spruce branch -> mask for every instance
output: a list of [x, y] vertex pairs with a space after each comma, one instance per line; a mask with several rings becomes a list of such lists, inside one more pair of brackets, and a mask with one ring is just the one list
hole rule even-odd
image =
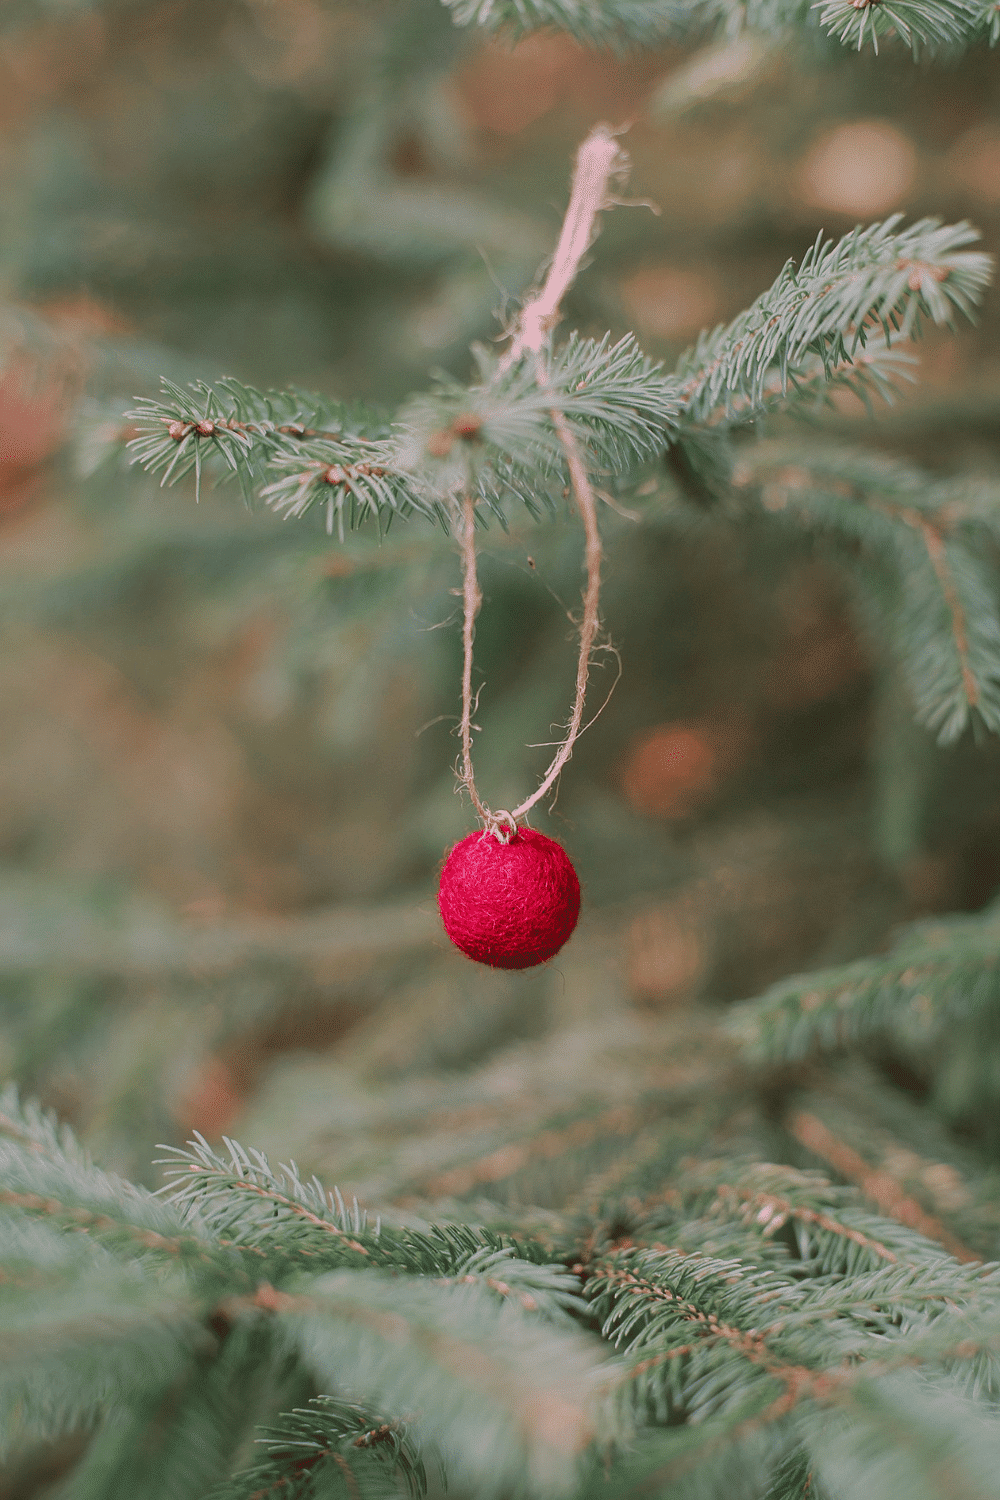
[[[601, 1329], [623, 1352], [624, 1360], [607, 1393], [628, 1401], [636, 1415], [660, 1423], [692, 1422], [713, 1431], [712, 1446], [740, 1447], [750, 1432], [776, 1425], [790, 1437], [796, 1432], [786, 1424], [794, 1416], [799, 1432], [811, 1433], [811, 1410], [853, 1410], [872, 1380], [908, 1366], [928, 1329], [934, 1332], [922, 1345], [928, 1363], [946, 1366], [978, 1309], [988, 1326], [996, 1316], [1000, 1287], [996, 1270], [970, 1266], [957, 1273], [952, 1262], [891, 1266], [849, 1279], [820, 1277], [802, 1282], [735, 1263], [655, 1249], [623, 1252], [588, 1281], [588, 1292], [604, 1322]], [[706, 1481], [703, 1450], [700, 1479]]]
[[880, 333], [885, 345], [918, 335], [923, 319], [951, 326], [956, 312], [970, 318], [993, 270], [990, 256], [964, 249], [979, 237], [966, 222], [949, 227], [929, 218], [900, 230], [901, 214], [852, 232], [835, 244], [819, 236], [798, 267], [788, 262], [771, 288], [729, 325], [704, 335], [681, 357], [676, 372], [683, 401], [682, 424], [730, 424], [754, 420], [778, 394], [794, 409], [800, 382], [807, 397], [813, 399], [819, 364], [825, 378], [847, 379], [847, 369]]
[[935, 732], [942, 743], [954, 742], [973, 720], [996, 732], [1000, 727], [1000, 586], [992, 541], [1000, 516], [1000, 488], [990, 482], [938, 482], [907, 464], [838, 447], [763, 444], [742, 458], [734, 475], [738, 488], [757, 485], [764, 509], [777, 518], [839, 538], [848, 544], [847, 563], [880, 627], [878, 635], [899, 659], [912, 697], [917, 720]]
[[813, 23], [811, 0], [697, 0], [691, 5], [682, 0], [443, 0], [458, 25], [476, 25], [492, 33], [501, 32], [517, 37], [542, 29], [562, 30], [584, 44], [617, 48], [640, 46], [652, 47], [717, 31], [731, 37], [746, 29], [777, 37], [793, 28]]
[[485, 1155], [426, 1176], [418, 1184], [420, 1193], [428, 1198], [445, 1197], [462, 1197], [506, 1181], [535, 1164], [560, 1158], [569, 1152], [603, 1141], [609, 1136], [629, 1143], [644, 1120], [644, 1111], [630, 1105], [616, 1104], [595, 1114], [589, 1113], [578, 1118], [512, 1141]]
[[874, 1068], [866, 1068], [856, 1057], [846, 1066], [826, 1067], [817, 1087], [795, 1095], [784, 1121], [786, 1130], [795, 1116], [808, 1115], [826, 1127], [839, 1147], [850, 1148], [842, 1166], [852, 1166], [850, 1175], [834, 1169], [865, 1189], [869, 1202], [878, 1203], [882, 1197], [906, 1205], [908, 1200], [954, 1236], [957, 1242], [987, 1262], [995, 1258], [1000, 1230], [1000, 1195], [997, 1172], [980, 1151], [956, 1139], [946, 1123], [914, 1100], [902, 1095]]
[[[632, 1238], [639, 1244], [670, 1247], [680, 1253], [726, 1254], [747, 1265], [773, 1269], [783, 1276], [836, 1278], [837, 1284], [853, 1283], [888, 1267], [910, 1268], [940, 1264], [942, 1243], [955, 1258], [971, 1263], [979, 1259], [939, 1220], [922, 1208], [885, 1173], [846, 1174], [852, 1186], [836, 1186], [821, 1172], [799, 1170], [769, 1162], [706, 1159], [685, 1165], [673, 1176], [669, 1193], [636, 1207]], [[822, 1159], [840, 1173], [846, 1160], [820, 1154]], [[861, 1206], [862, 1193], [875, 1203], [877, 1213]], [[796, 1116], [785, 1124], [796, 1135]]]
[[[1000, 731], [1000, 620], [997, 613], [996, 575], [987, 562], [949, 539], [933, 518], [913, 508], [899, 512], [899, 519], [917, 535], [939, 589], [940, 601], [936, 612], [939, 629], [927, 629], [929, 612], [920, 610], [912, 589], [895, 623], [896, 640], [908, 642], [911, 655], [909, 675], [916, 702], [918, 720], [936, 732], [944, 745], [958, 738], [973, 715], [978, 715], [989, 730]], [[950, 650], [945, 657], [939, 648], [942, 638], [949, 640]], [[920, 576], [914, 567], [908, 577]], [[947, 623], [947, 635], [939, 626]]]
[[165, 1167], [167, 1201], [205, 1226], [225, 1245], [253, 1253], [260, 1259], [259, 1274], [274, 1274], [283, 1267], [320, 1269], [344, 1266], [373, 1267], [432, 1277], [440, 1284], [478, 1285], [554, 1322], [564, 1322], [567, 1314], [580, 1309], [578, 1278], [560, 1264], [541, 1259], [520, 1238], [465, 1224], [437, 1225], [427, 1230], [387, 1225], [379, 1217], [372, 1224], [356, 1199], [348, 1206], [337, 1188], [328, 1191], [315, 1179], [303, 1181], [293, 1163], [273, 1169], [264, 1154], [226, 1139], [227, 1156], [220, 1155], [199, 1136], [187, 1150], [175, 1149], [159, 1163]]
[[50, 1221], [39, 1222], [5, 1204], [0, 1209], [0, 1453], [32, 1436], [47, 1438], [93, 1424], [102, 1411], [128, 1391], [134, 1400], [144, 1392], [159, 1390], [180, 1377], [191, 1362], [211, 1349], [215, 1341], [202, 1320], [211, 1302], [211, 1291], [199, 1295], [179, 1265], [153, 1267], [129, 1256], [120, 1258], [91, 1238]]
[[503, 1245], [498, 1248], [485, 1244], [471, 1252], [449, 1278], [439, 1278], [457, 1285], [479, 1284], [503, 1301], [510, 1300], [527, 1312], [540, 1313], [551, 1321], [566, 1322], [585, 1313], [586, 1305], [580, 1294], [580, 1283], [577, 1276], [558, 1263], [540, 1264], [518, 1258], [512, 1247]]
[[860, 6], [849, 0], [829, 0], [817, 7], [808, 0], [703, 0], [689, 5], [680, 0], [443, 0], [458, 25], [474, 25], [519, 36], [544, 28], [566, 31], [584, 44], [608, 46], [654, 46], [708, 32], [733, 37], [745, 29], [771, 38], [782, 38], [818, 24], [813, 12], [819, 10], [818, 25], [844, 45], [860, 50], [869, 40], [877, 54], [880, 40], [898, 36], [917, 58], [922, 51], [966, 48], [983, 36], [996, 41], [993, 8], [979, 0], [867, 0]]
[[716, 412], [709, 418], [710, 430], [735, 431], [746, 422], [785, 412], [798, 417], [808, 419], [832, 407], [834, 394], [847, 391], [860, 400], [870, 414], [874, 414], [876, 400], [891, 406], [897, 401], [901, 382], [915, 383], [917, 378], [914, 368], [918, 361], [908, 352], [891, 343], [879, 332], [871, 336], [866, 345], [838, 362], [827, 363], [821, 355], [805, 355], [794, 373], [789, 369], [786, 376], [779, 368], [773, 368], [765, 379], [756, 403], [748, 403], [743, 416], [738, 409], [731, 421]]
[[[944, 1391], [976, 1393], [975, 1420], [1000, 1379], [1000, 1270], [952, 1260], [913, 1229], [863, 1212], [851, 1188], [834, 1188], [819, 1175], [761, 1163], [688, 1162], [678, 1167], [663, 1198], [631, 1209], [637, 1233], [670, 1235], [670, 1216], [705, 1241], [727, 1224], [744, 1239], [738, 1254], [724, 1258], [693, 1247], [606, 1245], [588, 1256], [582, 1278], [553, 1262], [537, 1236], [520, 1240], [469, 1224], [369, 1225], [361, 1208], [231, 1142], [222, 1156], [201, 1142], [171, 1158], [175, 1201], [154, 1207], [198, 1228], [212, 1254], [206, 1260], [139, 1256], [128, 1239], [74, 1234], [72, 1224], [0, 1206], [0, 1346], [9, 1356], [0, 1369], [0, 1413], [9, 1400], [10, 1436], [100, 1424], [73, 1481], [86, 1500], [115, 1485], [155, 1498], [205, 1492], [221, 1478], [214, 1500], [245, 1500], [266, 1494], [388, 1496], [400, 1482], [419, 1500], [427, 1457], [438, 1454], [454, 1480], [478, 1493], [589, 1494], [588, 1466], [603, 1458], [603, 1485], [622, 1497], [638, 1482], [668, 1478], [680, 1496], [752, 1469], [758, 1494], [770, 1478], [822, 1457], [812, 1440], [811, 1411], [853, 1412], [869, 1385], [920, 1362]], [[268, 1422], [260, 1461], [226, 1479], [237, 1442], [278, 1365], [290, 1358], [328, 1394]], [[52, 1162], [22, 1142], [10, 1146], [42, 1169]], [[598, 1323], [613, 1360], [579, 1330]], [[549, 1138], [545, 1149], [564, 1151], [578, 1132]], [[786, 1254], [766, 1261], [766, 1246], [781, 1236]]]
[[[403, 1278], [372, 1270], [333, 1272], [310, 1282], [307, 1290], [280, 1301], [276, 1313], [321, 1381], [340, 1382], [348, 1368], [354, 1397], [388, 1412], [405, 1412], [419, 1392], [421, 1440], [441, 1451], [457, 1481], [475, 1486], [477, 1494], [502, 1493], [509, 1483], [520, 1481], [542, 1495], [560, 1494], [571, 1489], [577, 1461], [593, 1435], [588, 1406], [595, 1350], [582, 1335], [543, 1324], [508, 1301], [502, 1305], [474, 1284], [438, 1286], [425, 1278]], [[474, 1450], [463, 1438], [473, 1428], [478, 1434]]]
[[[787, 1228], [793, 1232], [797, 1261], [788, 1260], [787, 1269], [794, 1274], [851, 1275], [908, 1259], [920, 1248], [910, 1236], [884, 1235], [886, 1224], [859, 1210], [851, 1191], [835, 1187], [822, 1174], [802, 1172], [775, 1164], [718, 1160], [695, 1163], [682, 1175], [678, 1186], [683, 1195], [684, 1215], [697, 1215], [703, 1225], [734, 1218], [754, 1241], [768, 1242], [780, 1238]], [[752, 1254], [756, 1257], [762, 1253], [755, 1242]]]
[[29, 1150], [55, 1159], [89, 1168], [92, 1164], [88, 1155], [78, 1143], [69, 1127], [59, 1122], [53, 1113], [44, 1111], [33, 1101], [22, 1101], [16, 1086], [8, 1083], [0, 1093], [0, 1137], [6, 1137]]
[[986, 1266], [979, 1262], [960, 1265], [937, 1251], [922, 1263], [902, 1262], [850, 1277], [819, 1277], [806, 1283], [803, 1303], [782, 1313], [782, 1328], [804, 1327], [831, 1314], [853, 1320], [860, 1327], [894, 1337], [901, 1317], [921, 1320], [923, 1325], [939, 1327], [980, 1313], [990, 1320], [997, 1315], [1000, 1284], [996, 1265]]
[[865, 1341], [850, 1337], [845, 1327], [829, 1317], [819, 1320], [823, 1335], [808, 1346], [786, 1330], [785, 1315], [803, 1303], [807, 1291], [770, 1272], [696, 1255], [682, 1256], [664, 1249], [622, 1253], [587, 1282], [596, 1315], [602, 1317], [602, 1334], [613, 1341], [625, 1361], [608, 1394], [627, 1402], [633, 1417], [666, 1425], [682, 1420], [693, 1426], [719, 1422], [718, 1439], [731, 1443], [742, 1441], [748, 1421], [782, 1422], [802, 1400], [824, 1398], [829, 1386], [824, 1367], [840, 1363], [849, 1351], [858, 1357]]
[[832, 1487], [835, 1493], [859, 1498], [876, 1493], [885, 1500], [911, 1500], [916, 1492], [935, 1500], [989, 1500], [996, 1491], [997, 1466], [1000, 1461], [1000, 1425], [995, 1414], [961, 1396], [949, 1379], [899, 1370], [847, 1382], [839, 1402], [806, 1422], [805, 1431], [821, 1492]]
[[[138, 434], [127, 443], [135, 461], [169, 485], [188, 475], [238, 478], [248, 498], [255, 495], [284, 517], [299, 518], [315, 507], [323, 514], [329, 535], [372, 521], [383, 532], [395, 519], [418, 515], [449, 528], [448, 498], [467, 481], [469, 458], [473, 463], [477, 500], [505, 525], [507, 503], [518, 499], [537, 518], [543, 507], [554, 513], [569, 476], [551, 412], [558, 412], [594, 454], [594, 462], [620, 472], [657, 452], [679, 409], [675, 382], [643, 354], [630, 334], [618, 341], [583, 339], [574, 334], [550, 361], [548, 399], [543, 399], [528, 363], [498, 369], [498, 362], [483, 356], [483, 381], [468, 388], [445, 382], [403, 406], [393, 427], [369, 436], [319, 397], [303, 397], [295, 392], [260, 393], [233, 380], [182, 389], [166, 382], [162, 400], [147, 399], [128, 416]], [[315, 437], [308, 421], [330, 425], [330, 434]], [[345, 424], [339, 436], [332, 431], [338, 420]]]
[[865, 0], [864, 4], [854, 5], [852, 0], [827, 0], [819, 6], [820, 24], [844, 45], [861, 50], [869, 38], [876, 54], [881, 39], [897, 36], [909, 47], [915, 59], [923, 52], [946, 49], [954, 51], [967, 46], [988, 32], [987, 6], [979, 0]]
[[[944, 226], [932, 219], [899, 230], [899, 217], [851, 233], [835, 245], [819, 239], [797, 268], [790, 261], [771, 289], [730, 325], [703, 335], [671, 374], [645, 358], [630, 335], [618, 341], [571, 338], [552, 352], [547, 344], [563, 293], [591, 239], [595, 214], [607, 203], [607, 178], [621, 167], [620, 149], [607, 131], [598, 131], [591, 139], [602, 160], [581, 176], [589, 196], [576, 195], [563, 246], [541, 290], [529, 299], [507, 355], [497, 360], [480, 351], [481, 380], [467, 387], [446, 381], [404, 405], [391, 426], [357, 416], [331, 402], [293, 392], [260, 394], [232, 380], [187, 389], [167, 384], [163, 399], [145, 401], [129, 418], [140, 433], [130, 444], [135, 460], [168, 483], [209, 463], [288, 517], [320, 507], [330, 532], [372, 520], [383, 531], [394, 519], [420, 515], [451, 529], [455, 495], [471, 492], [481, 521], [489, 512], [506, 525], [508, 503], [521, 500], [535, 517], [555, 510], [572, 477], [561, 422], [591, 468], [619, 480], [671, 441], [699, 441], [703, 431], [737, 427], [776, 410], [809, 411], [839, 386], [863, 397], [891, 396], [894, 381], [908, 370], [899, 342], [918, 333], [922, 319], [949, 324], [958, 312], [970, 317], [992, 271], [988, 256], [964, 248], [977, 238], [967, 224]], [[546, 339], [545, 381], [539, 383], [534, 347]]]
[[[176, 919], [145, 899], [110, 903], [103, 889], [56, 881], [47, 882], [7, 872], [0, 886], [0, 971], [7, 980], [34, 974], [47, 965], [85, 976], [121, 976], [133, 981], [179, 977], [195, 971], [204, 976], [225, 974], [235, 968], [271, 964], [306, 965], [321, 958], [355, 966], [400, 952], [414, 952], [434, 941], [434, 929], [429, 917], [408, 903], [363, 907], [330, 906], [301, 918], [228, 922], [200, 928]], [[0, 1133], [35, 1142], [34, 1149], [84, 1155], [67, 1130], [19, 1103], [13, 1087], [0, 1092]], [[218, 549], [230, 554], [238, 548], [241, 531], [227, 532]], [[71, 586], [62, 578], [61, 592]]]
[[579, 41], [596, 46], [618, 46], [625, 44], [655, 46], [682, 33], [701, 19], [707, 7], [683, 5], [683, 0], [443, 0], [457, 25], [480, 27], [491, 32], [507, 31], [515, 37], [545, 28], [565, 31]]
[[553, 409], [567, 421], [594, 457], [596, 463], [621, 471], [661, 450], [664, 432], [674, 428], [681, 406], [676, 379], [642, 353], [632, 333], [619, 338], [584, 339], [574, 331], [564, 344], [550, 351], [542, 387], [532, 361], [485, 363], [485, 384], [473, 388], [473, 401], [493, 402], [480, 411], [484, 438], [511, 457], [523, 451], [553, 460], [560, 453], [560, 443], [550, 421]]
[[212, 1265], [215, 1260], [211, 1247], [193, 1219], [188, 1224], [153, 1195], [93, 1166], [71, 1139], [33, 1109], [20, 1110], [12, 1090], [4, 1097], [6, 1127], [0, 1134], [0, 1207], [83, 1233], [108, 1248], [125, 1248], [138, 1258], [146, 1254], [183, 1264]]
[[240, 1143], [225, 1137], [226, 1157], [215, 1150], [198, 1134], [187, 1148], [163, 1147], [169, 1154], [156, 1163], [164, 1168], [165, 1183], [159, 1195], [184, 1218], [204, 1225], [226, 1242], [256, 1249], [277, 1238], [286, 1251], [302, 1249], [313, 1257], [325, 1252], [335, 1258], [334, 1264], [369, 1265], [382, 1233], [381, 1220], [369, 1225], [367, 1212], [354, 1199], [349, 1207], [336, 1188], [328, 1192], [315, 1178], [304, 1182], [293, 1163], [273, 1169], [263, 1152], [242, 1147]]
[[[225, 1328], [218, 1317], [196, 1323], [186, 1366], [169, 1374], [152, 1361], [144, 1376], [105, 1394], [86, 1448], [69, 1481], [74, 1500], [103, 1500], [111, 1494], [142, 1496], [144, 1500], [175, 1500], [179, 1497], [204, 1496], [231, 1472], [241, 1448], [272, 1395], [274, 1365], [287, 1351], [275, 1346], [272, 1327], [259, 1317]], [[91, 1330], [90, 1339], [99, 1344], [105, 1332], [99, 1325]], [[180, 1339], [184, 1323], [179, 1320], [173, 1334]]]
[[353, 1500], [390, 1500], [398, 1494], [397, 1478], [401, 1479], [411, 1500], [421, 1500], [427, 1491], [427, 1474], [420, 1451], [407, 1424], [398, 1420], [386, 1421], [369, 1408], [335, 1396], [318, 1396], [305, 1407], [282, 1415], [281, 1421], [262, 1430], [256, 1440], [265, 1455], [212, 1492], [211, 1500], [263, 1500], [273, 1494], [283, 1500], [304, 1500], [324, 1493], [346, 1493]]
[[287, 516], [300, 516], [321, 498], [324, 503], [327, 531], [344, 533], [345, 511], [352, 527], [370, 515], [382, 527], [395, 511], [432, 513], [392, 465], [392, 449], [383, 436], [369, 436], [364, 427], [379, 433], [378, 421], [362, 418], [320, 397], [307, 397], [296, 391], [262, 393], [226, 378], [212, 385], [201, 381], [185, 389], [166, 379], [162, 384], [166, 401], [144, 398], [126, 416], [138, 433], [126, 443], [135, 460], [151, 473], [161, 475], [161, 484], [173, 483], [193, 471], [198, 493], [205, 464], [238, 480], [248, 500], [266, 474], [278, 473], [264, 495], [273, 508]]
[[930, 1214], [884, 1169], [874, 1170], [865, 1162], [864, 1158], [847, 1143], [841, 1140], [815, 1115], [799, 1109], [787, 1122], [792, 1135], [815, 1156], [822, 1160], [843, 1178], [856, 1185], [884, 1216], [897, 1219], [927, 1238], [941, 1244], [951, 1256], [962, 1262], [978, 1262], [980, 1257], [961, 1242], [941, 1220]]
[[734, 1013], [730, 1029], [754, 1058], [771, 1061], [800, 1059], [815, 1050], [832, 1050], [892, 1030], [931, 1045], [949, 1026], [995, 1008], [1000, 996], [1000, 913], [994, 906], [975, 916], [960, 916], [917, 924], [903, 931], [888, 954], [781, 981], [756, 1000], [745, 1002]]

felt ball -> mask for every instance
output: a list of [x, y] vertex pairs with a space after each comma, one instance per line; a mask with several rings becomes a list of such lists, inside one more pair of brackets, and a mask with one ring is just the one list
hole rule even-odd
[[559, 844], [533, 829], [519, 828], [506, 844], [488, 832], [475, 832], [456, 844], [449, 853], [441, 873], [438, 899], [443, 924], [451, 941], [472, 960], [500, 969], [524, 969], [547, 961], [564, 945], [576, 926], [580, 905], [580, 882], [568, 856]]

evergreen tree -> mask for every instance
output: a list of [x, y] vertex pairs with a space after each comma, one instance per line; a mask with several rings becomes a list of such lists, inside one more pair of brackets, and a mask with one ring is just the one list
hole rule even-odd
[[[874, 658], [871, 805], [795, 811], [805, 850], [743, 842], [743, 869], [706, 836], [675, 879], [674, 977], [659, 981], [663, 1002], [702, 972], [706, 905], [723, 928], [756, 921], [751, 899], [780, 863], [783, 903], [811, 880], [833, 907], [850, 861], [839, 825], [874, 824], [880, 873], [854, 881], [871, 924], [849, 923], [804, 977], [773, 977], [766, 954], [728, 980], [724, 952], [699, 997], [648, 1016], [616, 1007], [590, 949], [564, 969], [574, 1005], [538, 1028], [542, 976], [475, 975], [444, 996], [404, 974], [436, 930], [414, 899], [298, 919], [191, 927], [139, 895], [87, 901], [28, 870], [8, 882], [3, 961], [9, 1070], [57, 1098], [60, 1058], [116, 1075], [87, 1134], [119, 1160], [164, 1117], [163, 1073], [200, 1040], [212, 1052], [240, 1025], [291, 1029], [304, 973], [337, 969], [325, 1015], [331, 1038], [354, 1006], [359, 973], [392, 999], [354, 1033], [355, 1064], [292, 1066], [255, 1108], [262, 1133], [338, 1162], [367, 1205], [231, 1139], [166, 1146], [157, 1192], [99, 1168], [70, 1130], [11, 1086], [0, 1098], [0, 1426], [14, 1493], [172, 1500], [384, 1495], [683, 1496], [912, 1500], [1000, 1494], [1000, 1297], [997, 1132], [1000, 929], [995, 905], [909, 924], [875, 958], [908, 881], [912, 895], [945, 767], [971, 785], [1000, 728], [999, 484], [990, 472], [887, 454], [881, 429], [839, 426], [833, 398], [895, 399], [913, 338], [973, 318], [992, 271], [970, 225], [898, 216], [802, 247], [743, 314], [705, 334], [671, 366], [647, 356], [635, 335], [601, 335], [575, 281], [605, 212], [621, 218], [628, 139], [597, 125], [578, 150], [566, 224], [532, 287], [538, 227], [526, 213], [481, 200], [467, 184], [423, 194], [387, 163], [398, 122], [434, 114], [430, 87], [470, 28], [562, 28], [587, 45], [700, 40], [729, 84], [781, 48], [953, 54], [993, 41], [998, 8], [962, 0], [688, 5], [674, 0], [450, 0], [388, 7], [350, 113], [309, 200], [314, 231], [345, 254], [426, 268], [449, 262], [452, 329], [481, 333], [463, 252], [495, 246], [522, 293], [500, 341], [475, 345], [476, 377], [449, 368], [418, 394], [371, 405], [195, 373], [186, 357], [88, 328], [93, 393], [75, 447], [104, 506], [89, 567], [7, 585], [7, 613], [101, 637], [112, 609], [139, 624], [160, 578], [179, 572], [184, 608], [240, 612], [265, 577], [287, 598], [302, 675], [377, 610], [398, 621], [421, 569], [454, 592], [464, 558], [466, 645], [476, 616], [475, 536], [569, 537], [551, 572], [565, 594], [580, 583], [579, 517], [609, 541], [608, 592], [630, 544], [654, 557], [706, 541], [749, 559], [760, 586], [818, 554], [842, 584]], [[17, 305], [12, 340], [68, 370], [80, 333]], [[642, 840], [620, 816], [617, 834], [587, 823], [599, 860], [614, 854], [640, 890], [642, 858], [681, 861], [676, 849]], [[498, 640], [479, 619], [486, 695], [528, 637], [518, 593]], [[394, 888], [428, 875], [434, 838], [467, 815], [459, 801], [412, 833]], [[480, 735], [483, 793], [517, 801], [534, 760], [490, 750]], [[583, 680], [606, 658], [594, 609], [599, 560], [588, 545], [584, 605], [564, 610], [582, 631]], [[558, 712], [547, 662], [545, 684], [522, 670], [508, 733]], [[53, 25], [129, 27], [147, 8], [136, 3], [53, 8]], [[458, 661], [449, 645], [438, 664], [453, 704], [427, 806], [449, 788]], [[184, 520], [223, 480], [235, 480], [253, 514]], [[336, 634], [315, 630], [319, 573], [351, 590]], [[247, 244], [245, 273], [263, 284], [288, 247]], [[365, 833], [354, 833], [343, 888], [364, 897]], [[397, 627], [384, 650], [392, 669], [417, 659]], [[167, 377], [123, 414], [120, 387]], [[169, 295], [180, 295], [167, 238], [156, 242]], [[38, 4], [9, 9], [10, 32], [38, 23]], [[85, 262], [100, 234], [51, 249]], [[142, 1064], [131, 1073], [106, 1052], [109, 1037]], [[141, 473], [183, 488], [175, 509]], [[635, 769], [634, 805], [657, 794]], [[700, 88], [693, 65], [669, 97]], [[375, 789], [398, 809], [408, 787]]]

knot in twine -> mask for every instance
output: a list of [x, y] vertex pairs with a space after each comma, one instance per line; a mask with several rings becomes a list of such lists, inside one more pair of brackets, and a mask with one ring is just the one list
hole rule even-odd
[[[518, 824], [512, 813], [506, 810], [499, 810], [494, 812], [486, 808], [482, 838], [492, 836], [501, 844], [508, 845], [518, 832]], [[506, 831], [501, 826], [502, 822], [507, 824]]]

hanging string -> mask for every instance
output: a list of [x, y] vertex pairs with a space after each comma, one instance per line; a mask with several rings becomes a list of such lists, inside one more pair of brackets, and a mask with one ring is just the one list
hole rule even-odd
[[554, 409], [551, 414], [557, 432], [566, 454], [574, 497], [584, 525], [586, 544], [585, 554], [586, 578], [579, 629], [579, 649], [574, 700], [565, 738], [557, 750], [539, 786], [533, 794], [512, 811], [511, 815], [515, 822], [522, 817], [550, 791], [571, 756], [582, 725], [593, 648], [599, 627], [599, 604], [601, 580], [602, 542], [598, 524], [596, 502], [587, 470], [574, 434], [562, 414]]
[[580, 146], [575, 161], [570, 197], [556, 249], [544, 283], [539, 292], [527, 301], [521, 312], [511, 345], [498, 367], [502, 373], [528, 352], [540, 355], [553, 328], [559, 320], [561, 301], [575, 279], [584, 256], [594, 240], [597, 217], [600, 211], [620, 201], [609, 197], [608, 188], [613, 178], [623, 179], [628, 169], [628, 159], [616, 136], [607, 126], [598, 125]]
[[[569, 470], [572, 493], [584, 526], [586, 579], [579, 625], [579, 646], [574, 699], [565, 734], [536, 791], [512, 811], [492, 811], [477, 794], [472, 761], [472, 674], [475, 621], [483, 600], [478, 580], [475, 535], [475, 500], [469, 487], [462, 499], [460, 546], [463, 574], [462, 760], [460, 777], [486, 830], [505, 843], [515, 834], [518, 820], [549, 793], [570, 758], [582, 727], [593, 648], [598, 633], [602, 554], [596, 499], [580, 444], [563, 412], [554, 404], [549, 413]], [[607, 195], [610, 179], [623, 174], [628, 161], [611, 132], [602, 125], [591, 133], [577, 154], [569, 204], [553, 260], [542, 289], [524, 307], [510, 347], [500, 365], [501, 372], [527, 353], [532, 355], [539, 390], [550, 389], [544, 354], [551, 331], [558, 319], [561, 301], [594, 237], [597, 214], [611, 202]]]
[[462, 754], [462, 767], [459, 779], [468, 791], [474, 807], [487, 830], [500, 838], [498, 817], [481, 800], [476, 787], [472, 759], [472, 721], [473, 707], [472, 676], [475, 621], [482, 603], [482, 595], [478, 579], [475, 537], [475, 501], [468, 490], [463, 498], [460, 542], [463, 578], [463, 655], [461, 732]]

